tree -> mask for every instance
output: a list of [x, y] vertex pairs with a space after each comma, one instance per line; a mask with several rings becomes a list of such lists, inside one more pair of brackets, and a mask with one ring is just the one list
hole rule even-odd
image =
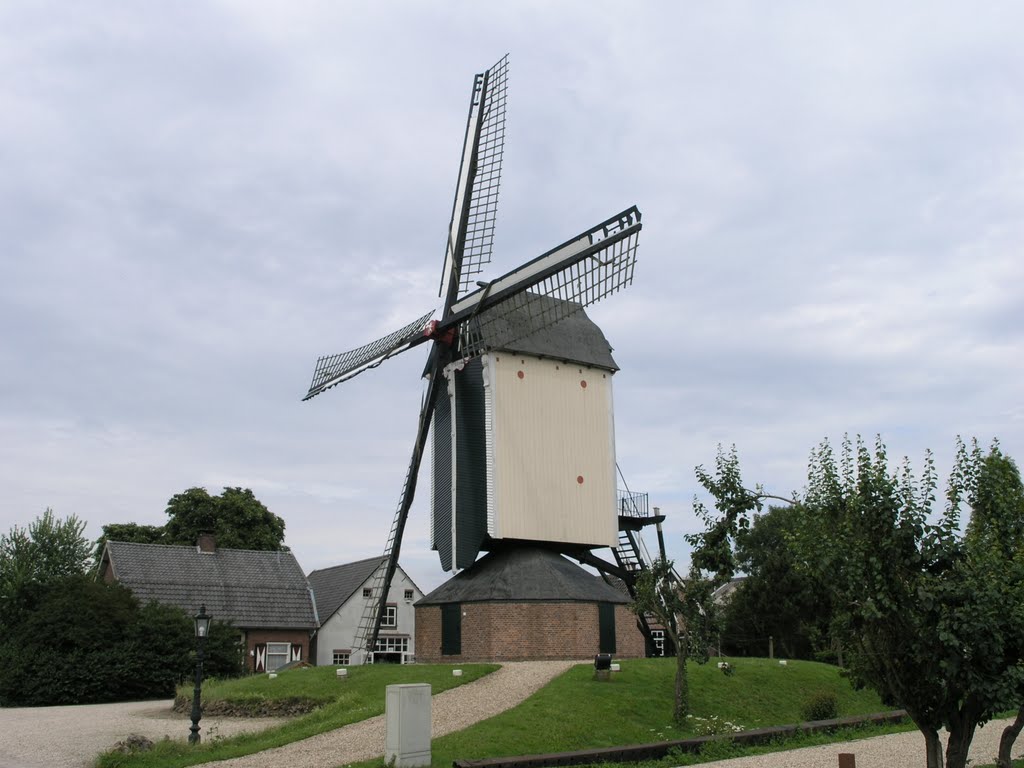
[[632, 608], [637, 615], [653, 615], [662, 626], [675, 649], [676, 667], [674, 694], [673, 720], [678, 724], [682, 723], [688, 712], [688, 681], [686, 668], [687, 660], [692, 657], [702, 663], [707, 660], [707, 626], [710, 607], [711, 585], [708, 581], [695, 577], [684, 582], [676, 575], [672, 561], [657, 559], [638, 576], [635, 588], [636, 595]]
[[201, 533], [213, 533], [219, 547], [235, 549], [266, 550], [287, 550], [283, 543], [285, 527], [283, 519], [274, 514], [247, 489], [226, 487], [219, 496], [211, 496], [204, 488], [194, 487], [171, 497], [165, 510], [169, 519], [164, 526], [141, 525], [134, 523], [111, 523], [103, 526], [103, 534], [95, 543], [93, 558], [98, 565], [107, 540], [116, 541], [173, 545], [195, 545]]
[[195, 544], [200, 533], [214, 533], [217, 539], [218, 546], [226, 548], [260, 550], [282, 550], [285, 527], [283, 519], [273, 513], [254, 496], [251, 490], [239, 488], [225, 488], [220, 496], [211, 496], [202, 488], [195, 487], [175, 495], [169, 500], [166, 512], [170, 518], [164, 527], [164, 544]]
[[[827, 586], [834, 606], [832, 630], [845, 644], [852, 679], [875, 687], [885, 701], [902, 706], [924, 735], [928, 768], [942, 768], [943, 758], [938, 732], [943, 726], [951, 733], [944, 758], [949, 768], [963, 768], [975, 728], [1001, 710], [1020, 705], [1024, 691], [1020, 634], [1024, 582], [1021, 528], [1024, 524], [1024, 494], [1016, 468], [994, 445], [987, 456], [958, 442], [957, 459], [947, 489], [945, 510], [933, 510], [937, 484], [930, 454], [918, 479], [907, 462], [891, 474], [884, 446], [879, 439], [872, 450], [858, 439], [856, 448], [846, 439], [838, 462], [826, 441], [812, 454], [798, 546], [807, 568]], [[703, 474], [702, 482], [715, 497], [720, 516], [707, 515], [704, 538], [713, 544], [704, 565], [729, 570], [730, 543], [749, 523], [749, 516], [769, 495], [742, 487], [735, 448], [729, 455], [719, 451], [715, 475]], [[961, 532], [961, 506], [965, 500], [973, 512], [966, 533]]]
[[14, 526], [9, 533], [0, 537], [0, 608], [15, 597], [27, 584], [43, 582], [85, 572], [88, 566], [90, 551], [89, 541], [82, 536], [86, 524], [73, 515], [63, 519], [56, 519], [52, 510], [47, 508], [42, 516], [30, 523], [27, 529]]
[[794, 543], [803, 520], [800, 506], [772, 506], [766, 513], [754, 516], [750, 527], [739, 531], [735, 538], [734, 556], [736, 570], [746, 574], [722, 609], [723, 619], [722, 636], [723, 646], [733, 652], [763, 654], [771, 636], [780, 655], [790, 658], [814, 658], [816, 654], [828, 654], [828, 624], [832, 613], [827, 590], [803, 568]]
[[134, 523], [112, 523], [102, 526], [102, 534], [95, 544], [93, 559], [96, 565], [100, 563], [105, 545], [107, 541], [153, 544], [164, 544], [165, 531], [164, 526], [142, 525]]

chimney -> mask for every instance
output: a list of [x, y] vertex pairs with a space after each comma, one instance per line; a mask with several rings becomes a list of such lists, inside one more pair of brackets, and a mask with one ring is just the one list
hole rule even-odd
[[204, 532], [206, 533], [200, 533], [197, 542], [197, 551], [201, 553], [216, 553], [216, 541], [214, 533]]

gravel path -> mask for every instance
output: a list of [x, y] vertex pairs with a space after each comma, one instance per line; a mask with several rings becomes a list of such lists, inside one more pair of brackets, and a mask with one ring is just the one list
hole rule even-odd
[[[731, 759], [702, 764], [702, 768], [836, 768], [839, 753], [854, 753], [857, 768], [920, 768], [926, 764], [923, 735], [916, 731], [875, 737], [857, 741], [810, 747], [762, 755]], [[970, 754], [970, 765], [992, 764], [998, 752], [998, 743], [1003, 730], [1013, 719], [993, 721], [975, 731]], [[1013, 749], [1013, 758], [1021, 757], [1024, 746], [1019, 740]]]
[[[0, 768], [85, 768], [92, 765], [97, 755], [114, 747], [116, 743], [131, 734], [139, 734], [156, 741], [166, 737], [184, 740], [189, 734], [190, 718], [172, 711], [172, 700], [90, 705], [0, 709]], [[285, 721], [278, 718], [230, 718], [204, 717], [201, 722], [201, 734], [205, 739], [214, 735], [226, 736], [242, 732], [259, 730]]]
[[[579, 662], [567, 661], [505, 662], [500, 669], [473, 682], [432, 696], [432, 734], [434, 738], [465, 728], [517, 705], [552, 679]], [[272, 750], [216, 763], [217, 768], [279, 768], [286, 765], [290, 768], [329, 768], [384, 755], [384, 716], [372, 718]]]

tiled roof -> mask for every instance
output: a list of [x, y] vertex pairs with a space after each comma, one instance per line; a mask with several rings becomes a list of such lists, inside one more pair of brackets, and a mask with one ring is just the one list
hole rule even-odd
[[518, 545], [491, 552], [417, 602], [417, 606], [447, 603], [505, 601], [552, 601], [630, 603], [629, 597], [555, 552], [537, 547]]
[[141, 602], [155, 601], [181, 607], [193, 616], [205, 604], [208, 613], [216, 619], [229, 621], [238, 628], [315, 629], [317, 622], [308, 584], [292, 552], [219, 549], [211, 553], [199, 552], [196, 547], [130, 543], [107, 541], [107, 551], [115, 579], [130, 589]]
[[313, 571], [308, 576], [308, 581], [314, 592], [318, 616], [323, 625], [374, 572], [383, 561], [382, 557], [378, 556], [373, 558]]

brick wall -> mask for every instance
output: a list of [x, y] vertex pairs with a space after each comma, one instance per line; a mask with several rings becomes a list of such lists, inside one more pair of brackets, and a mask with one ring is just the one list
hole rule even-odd
[[[597, 604], [573, 602], [515, 603], [462, 603], [461, 654], [457, 656], [441, 656], [441, 609], [438, 605], [416, 607], [416, 659], [423, 662], [560, 659], [587, 659], [599, 652], [599, 624]], [[616, 658], [644, 657], [644, 639], [636, 625], [636, 618], [626, 605], [615, 605], [616, 636]]]
[[249, 672], [254, 672], [254, 657], [250, 654], [257, 644], [272, 642], [287, 642], [293, 645], [297, 644], [302, 646], [301, 660], [313, 663], [310, 653], [310, 632], [306, 630], [260, 630], [246, 630], [246, 667]]

